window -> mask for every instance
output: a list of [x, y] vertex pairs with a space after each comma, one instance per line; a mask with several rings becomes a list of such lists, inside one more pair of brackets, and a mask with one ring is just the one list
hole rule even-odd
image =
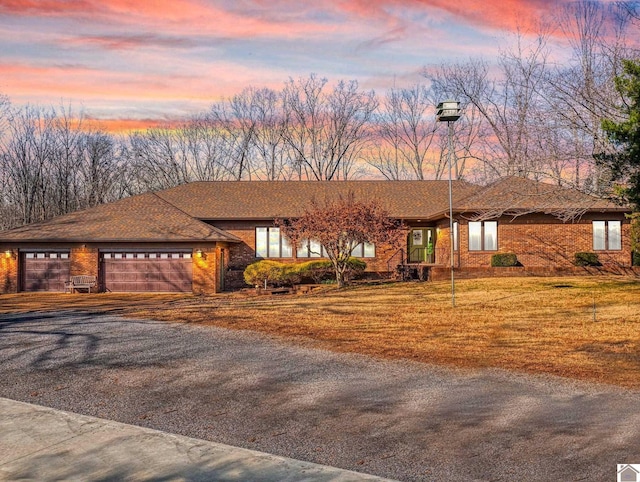
[[351, 255], [355, 257], [367, 258], [371, 258], [375, 257], [375, 245], [371, 243], [360, 243], [353, 248]]
[[621, 221], [593, 221], [593, 250], [621, 250]]
[[[469, 251], [492, 251], [497, 250], [497, 221], [485, 221], [483, 222], [469, 222]], [[455, 235], [455, 229], [454, 231], [454, 237]]]
[[256, 257], [269, 258], [281, 258], [292, 257], [292, 249], [290, 244], [287, 239], [282, 236], [281, 237], [280, 228], [274, 227], [256, 227], [256, 241], [255, 245]]
[[459, 247], [458, 236], [459, 229], [459, 225], [457, 221], [453, 221], [453, 241], [454, 251], [458, 251]]
[[323, 246], [319, 243], [315, 241], [306, 241], [306, 240], [301, 243], [301, 247], [297, 249], [297, 254], [295, 255], [299, 258], [312, 258], [327, 257], [326, 252]]

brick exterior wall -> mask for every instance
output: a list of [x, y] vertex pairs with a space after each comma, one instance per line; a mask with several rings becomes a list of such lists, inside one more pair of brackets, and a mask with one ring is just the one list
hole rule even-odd
[[[273, 227], [273, 220], [252, 220], [250, 221], [221, 221], [211, 222], [211, 224], [241, 239], [242, 243], [230, 244], [229, 249], [229, 261], [225, 271], [226, 289], [236, 289], [247, 287], [243, 275], [245, 268], [250, 264], [258, 261], [264, 258], [257, 258], [255, 254], [255, 227]], [[361, 258], [367, 265], [367, 273], [388, 273], [388, 261], [396, 251], [387, 246], [376, 246], [376, 258]], [[293, 257], [287, 258], [268, 258], [281, 262], [288, 263], [303, 262], [318, 258], [297, 258], [294, 248]]]
[[[469, 251], [468, 221], [460, 219], [460, 253], [457, 265], [461, 268], [487, 268], [491, 266], [491, 256], [497, 253], [516, 253], [519, 262], [526, 268], [564, 269], [573, 267], [574, 256], [576, 252], [597, 252], [600, 261], [605, 269], [613, 270], [631, 266], [630, 227], [623, 215], [586, 215], [578, 221], [563, 223], [552, 216], [536, 215], [523, 216], [515, 219], [505, 217], [498, 219], [498, 251]], [[615, 251], [593, 251], [593, 227], [591, 223], [595, 220], [618, 220], [622, 222], [622, 249]]]
[[[454, 266], [460, 272], [466, 271], [470, 277], [489, 276], [503, 276], [509, 273], [521, 273], [516, 275], [552, 275], [594, 273], [605, 271], [611, 273], [632, 273], [629, 225], [623, 214], [608, 214], [587, 214], [578, 221], [564, 223], [555, 217], [546, 215], [527, 215], [516, 218], [504, 217], [498, 219], [498, 251], [469, 251], [468, 220], [458, 217], [458, 248], [454, 253]], [[255, 255], [255, 227], [272, 227], [273, 221], [226, 221], [211, 223], [240, 238], [243, 243], [231, 245], [229, 255], [229, 264], [226, 271], [227, 289], [246, 287], [242, 274], [247, 265], [259, 260]], [[602, 266], [599, 270], [587, 270], [573, 266], [575, 252], [593, 252], [593, 231], [592, 224], [593, 220], [618, 220], [622, 222], [622, 251], [597, 251]], [[449, 222], [446, 218], [430, 224], [420, 223], [421, 227], [436, 227], [435, 259], [438, 266], [432, 269], [432, 276], [438, 276], [441, 269], [449, 276], [450, 256]], [[401, 262], [397, 249], [376, 245], [376, 258], [362, 258], [367, 264], [367, 273], [386, 274]], [[491, 257], [497, 253], [515, 253], [523, 267], [515, 269], [491, 268]], [[310, 258], [271, 258], [283, 262], [302, 262]]]
[[[538, 215], [522, 216], [514, 219], [506, 217], [498, 219], [498, 250], [473, 252], [468, 249], [468, 221], [459, 216], [458, 249], [455, 253], [454, 263], [459, 277], [588, 274], [603, 272], [638, 275], [638, 269], [631, 269], [630, 226], [623, 214], [595, 214], [584, 215], [579, 221], [563, 223], [552, 216]], [[255, 220], [251, 221], [219, 221], [212, 224], [239, 238], [241, 243], [162, 244], [154, 243], [123, 244], [115, 243], [105, 245], [55, 244], [54, 249], [70, 249], [71, 275], [86, 274], [100, 276], [99, 249], [126, 248], [130, 249], [187, 248], [193, 250], [193, 292], [197, 294], [213, 294], [223, 290], [246, 287], [243, 276], [245, 267], [259, 259], [255, 257], [255, 227], [273, 227], [273, 220]], [[594, 220], [618, 220], [622, 222], [622, 251], [597, 251], [602, 267], [598, 269], [577, 268], [573, 265], [574, 253], [584, 251], [593, 253], [593, 231], [592, 224]], [[16, 292], [19, 288], [19, 262], [18, 249], [32, 249], [27, 245], [0, 245], [0, 293]], [[449, 220], [443, 219], [431, 224], [420, 223], [421, 227], [436, 227], [435, 266], [431, 268], [431, 279], [447, 278], [449, 274], [450, 256]], [[376, 246], [376, 258], [365, 258], [368, 274], [386, 274], [400, 263], [401, 255], [395, 248]], [[490, 268], [491, 258], [494, 253], [514, 253], [523, 266], [516, 268]], [[303, 262], [310, 258], [279, 258], [283, 262]], [[7, 249], [14, 250], [9, 259], [4, 255]], [[196, 255], [198, 248], [205, 254], [201, 258]], [[402, 248], [406, 251], [406, 243]]]
[[[220, 262], [222, 255], [223, 247], [209, 246], [195, 246], [193, 256], [193, 294], [204, 295], [214, 294], [222, 291], [221, 274], [220, 270], [224, 269]], [[197, 252], [200, 250], [201, 254]]]
[[0, 246], [0, 294], [15, 293], [18, 289], [18, 251], [8, 246]]
[[86, 275], [99, 276], [99, 251], [97, 247], [86, 245], [82, 245], [80, 246], [72, 246], [70, 250], [70, 276]]

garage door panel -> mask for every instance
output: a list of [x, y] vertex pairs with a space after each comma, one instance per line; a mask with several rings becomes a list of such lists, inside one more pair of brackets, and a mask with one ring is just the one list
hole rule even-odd
[[70, 270], [70, 263], [68, 252], [26, 252], [22, 254], [23, 263], [22, 288], [25, 291], [64, 291], [65, 282], [69, 280]]
[[119, 257], [114, 253], [103, 253], [103, 265], [105, 288], [110, 291], [157, 292], [192, 292], [192, 260], [189, 253], [133, 253], [123, 254]]

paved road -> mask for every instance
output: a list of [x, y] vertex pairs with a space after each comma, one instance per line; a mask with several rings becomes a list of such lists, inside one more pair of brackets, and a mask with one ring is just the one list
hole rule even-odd
[[516, 375], [497, 370], [457, 371], [408, 362], [391, 362], [300, 347], [258, 334], [205, 327], [121, 319], [110, 315], [64, 313], [0, 315], [0, 396], [298, 459], [403, 480], [615, 480], [616, 463], [640, 463], [640, 393], [543, 377]]

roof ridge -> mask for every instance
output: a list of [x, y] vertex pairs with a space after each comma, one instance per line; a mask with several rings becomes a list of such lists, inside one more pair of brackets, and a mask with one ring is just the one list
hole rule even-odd
[[190, 218], [194, 221], [211, 230], [219, 234], [232, 237], [237, 238], [236, 236], [221, 229], [220, 229], [201, 220], [188, 213], [174, 204], [165, 199], [156, 192], [154, 191], [149, 191], [150, 194], [152, 194], [161, 200], [161, 201], [179, 211]]

